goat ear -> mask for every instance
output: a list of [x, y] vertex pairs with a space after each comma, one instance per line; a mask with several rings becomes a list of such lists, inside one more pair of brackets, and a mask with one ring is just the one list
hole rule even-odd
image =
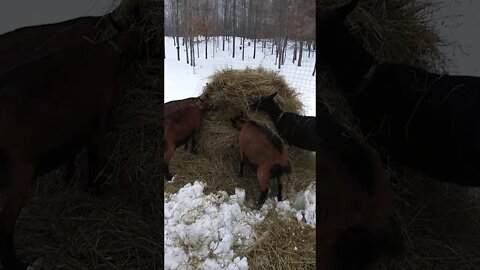
[[338, 17], [339, 20], [340, 18], [343, 22], [345, 20], [348, 15], [352, 12], [358, 3], [358, 0], [351, 0], [350, 2], [336, 9], [335, 12]]

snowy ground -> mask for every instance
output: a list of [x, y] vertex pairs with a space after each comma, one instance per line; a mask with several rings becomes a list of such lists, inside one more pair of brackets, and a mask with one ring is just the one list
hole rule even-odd
[[[279, 72], [284, 78], [290, 87], [294, 88], [300, 95], [301, 101], [304, 103], [306, 115], [314, 116], [316, 103], [315, 80], [315, 76], [312, 76], [315, 62], [315, 53], [312, 51], [309, 59], [306, 47], [303, 54], [302, 66], [298, 68], [297, 63], [292, 64], [292, 44], [289, 44], [289, 49], [285, 63], [279, 71], [275, 63], [275, 55], [271, 55], [270, 44], [267, 44], [265, 51], [261, 51], [261, 44], [257, 44], [256, 56], [253, 60], [253, 42], [246, 39], [245, 56], [245, 60], [242, 61], [242, 53], [239, 49], [240, 43], [240, 38], [236, 38], [236, 56], [232, 59], [232, 43], [225, 45], [225, 51], [222, 51], [222, 43], [215, 43], [215, 52], [214, 49], [212, 39], [209, 40], [208, 49], [208, 59], [205, 59], [205, 42], [199, 45], [200, 58], [196, 58], [196, 66], [192, 67], [186, 63], [186, 57], [184, 47], [181, 47], [180, 53], [181, 61], [177, 61], [177, 53], [172, 37], [165, 37], [165, 48], [166, 52], [165, 67], [165, 102], [199, 95], [205, 84], [209, 81], [209, 77], [217, 71], [226, 68], [243, 69], [247, 67], [253, 68], [262, 67]], [[217, 39], [221, 42], [221, 37]]]
[[286, 200], [278, 203], [270, 198], [260, 210], [253, 210], [245, 205], [245, 191], [239, 188], [235, 189], [235, 194], [229, 195], [223, 191], [213, 194], [204, 194], [205, 183], [196, 182], [192, 184], [187, 184], [176, 193], [165, 196], [164, 205], [165, 269], [206, 269], [210, 270], [223, 269], [241, 270], [248, 269], [248, 261], [246, 257], [237, 256], [237, 252], [246, 250], [255, 242], [256, 236], [252, 226], [263, 221], [267, 213], [273, 209], [289, 218], [294, 217], [303, 224], [315, 227], [315, 184], [310, 185], [305, 192], [299, 192], [293, 202]]

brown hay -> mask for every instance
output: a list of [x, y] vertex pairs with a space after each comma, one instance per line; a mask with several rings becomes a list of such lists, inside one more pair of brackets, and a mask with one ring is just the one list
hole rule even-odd
[[316, 234], [315, 229], [307, 226], [302, 226], [295, 220], [290, 218], [286, 218], [273, 211], [268, 214], [263, 222], [255, 227], [256, 232], [261, 232], [253, 248], [248, 251], [246, 255], [248, 259], [250, 269], [309, 269], [315, 269], [316, 259]]
[[[480, 208], [477, 189], [462, 188], [440, 183], [436, 180], [426, 178], [416, 172], [409, 172], [403, 176], [392, 170], [395, 192], [395, 206], [403, 237], [404, 251], [401, 256], [382, 268], [391, 270], [410, 269], [480, 269]], [[436, 46], [442, 42], [435, 30], [428, 26], [429, 12], [435, 8], [431, 2], [422, 0], [362, 0], [347, 21], [365, 48], [379, 60], [394, 63], [403, 63], [433, 70], [442, 70], [443, 57]], [[317, 80], [317, 108], [325, 107], [341, 123], [348, 128], [360, 134], [356, 122], [341, 92], [335, 88], [334, 81], [330, 74], [320, 64]], [[330, 0], [317, 1], [320, 7], [331, 7], [339, 5], [338, 1]]]

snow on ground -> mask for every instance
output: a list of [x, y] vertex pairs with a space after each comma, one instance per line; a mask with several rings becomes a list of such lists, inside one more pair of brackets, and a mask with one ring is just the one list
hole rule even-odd
[[164, 204], [165, 217], [164, 222], [165, 226], [165, 269], [248, 269], [247, 258], [236, 256], [234, 249], [246, 248], [254, 242], [254, 235], [251, 225], [263, 220], [264, 216], [260, 212], [250, 211], [245, 208], [245, 191], [237, 188], [234, 195], [229, 195], [223, 191], [214, 194], [204, 195], [205, 184], [197, 181], [192, 185], [188, 184], [176, 193], [166, 196]]
[[297, 193], [293, 201], [285, 200], [278, 202], [276, 198], [274, 199], [269, 198], [262, 207], [262, 210], [264, 213], [275, 207], [276, 211], [286, 216], [290, 216], [296, 218], [301, 224], [305, 223], [314, 228], [315, 228], [316, 224], [316, 187], [314, 181], [305, 191]]
[[288, 85], [296, 90], [300, 94], [300, 98], [305, 107], [305, 115], [314, 116], [316, 107], [315, 76], [312, 76], [315, 62], [315, 53], [312, 51], [309, 59], [306, 47], [303, 53], [302, 66], [298, 68], [297, 63], [292, 64], [292, 44], [289, 44], [289, 49], [285, 63], [279, 71], [275, 63], [275, 54], [271, 54], [270, 44], [267, 44], [264, 52], [262, 52], [261, 43], [257, 43], [256, 57], [253, 60], [253, 42], [246, 39], [245, 56], [245, 60], [242, 61], [242, 52], [239, 48], [240, 44], [240, 38], [236, 38], [236, 53], [235, 58], [232, 58], [232, 46], [233, 42], [225, 45], [225, 51], [222, 51], [221, 36], [215, 46], [215, 51], [213, 51], [213, 39], [209, 39], [208, 48], [208, 59], [205, 59], [205, 44], [203, 41], [199, 46], [200, 58], [195, 58], [196, 66], [193, 67], [186, 63], [186, 58], [184, 46], [181, 47], [180, 52], [181, 61], [177, 61], [177, 51], [172, 37], [165, 37], [165, 49], [166, 53], [165, 66], [165, 102], [199, 95], [204, 86], [209, 80], [209, 76], [225, 68], [243, 69], [248, 67], [253, 68], [262, 67], [279, 72], [284, 78]]
[[245, 205], [245, 193], [243, 189], [236, 188], [232, 196], [223, 191], [206, 195], [204, 191], [206, 184], [197, 181], [193, 184], [187, 184], [176, 193], [165, 195], [164, 204], [164, 238], [165, 258], [164, 256], [165, 269], [209, 269], [213, 270], [220, 269], [243, 270], [248, 269], [248, 261], [246, 257], [237, 256], [236, 251], [248, 249], [255, 241], [256, 235], [252, 227], [256, 223], [263, 221], [266, 215], [272, 208], [286, 216], [295, 217], [300, 222], [315, 227], [315, 184], [310, 185], [305, 192], [299, 192], [294, 200], [293, 207], [291, 202], [286, 200], [278, 203], [270, 198], [259, 211], [250, 209]]

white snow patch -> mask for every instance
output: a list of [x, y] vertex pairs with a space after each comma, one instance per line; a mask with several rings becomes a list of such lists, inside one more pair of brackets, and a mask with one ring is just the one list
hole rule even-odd
[[232, 196], [223, 191], [206, 195], [204, 193], [205, 184], [197, 181], [193, 184], [187, 184], [176, 193], [165, 196], [164, 206], [165, 216], [164, 222], [165, 226], [165, 269], [235, 269], [239, 270], [248, 269], [248, 262], [246, 257], [240, 257], [236, 255], [236, 251], [248, 247], [254, 243], [255, 235], [251, 225], [264, 220], [264, 215], [259, 211], [249, 210], [244, 206], [245, 198], [245, 191], [237, 188]]
[[289, 200], [285, 200], [278, 202], [276, 198], [274, 199], [269, 198], [266, 202], [261, 209], [265, 215], [267, 212], [274, 208], [278, 212], [284, 215], [293, 217], [298, 220], [301, 224], [305, 223], [311, 227], [315, 228], [316, 224], [316, 187], [315, 182], [312, 182], [305, 191], [301, 191], [297, 193], [295, 199], [294, 197], [293, 203]]
[[248, 270], [248, 261], [246, 257], [237, 256], [237, 251], [244, 250], [253, 245], [256, 239], [256, 235], [251, 226], [263, 221], [267, 213], [273, 209], [287, 217], [295, 218], [302, 224], [307, 224], [315, 229], [315, 185], [314, 181], [304, 192], [298, 192], [292, 204], [289, 200], [278, 202], [269, 198], [260, 210], [249, 209], [245, 204], [245, 189], [235, 188], [235, 194], [229, 195], [224, 191], [208, 194], [204, 194], [205, 183], [195, 181], [194, 184], [187, 184], [176, 193], [170, 194], [165, 194], [164, 205], [164, 229], [165, 269], [215, 269]]

